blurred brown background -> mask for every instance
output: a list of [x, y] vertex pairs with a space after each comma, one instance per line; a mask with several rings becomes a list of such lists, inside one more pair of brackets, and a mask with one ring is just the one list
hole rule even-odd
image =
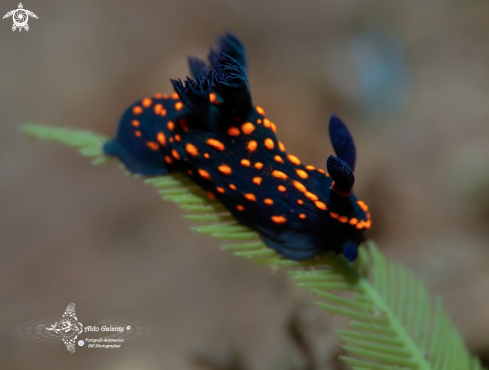
[[[349, 124], [358, 148], [356, 193], [372, 209], [373, 225], [370, 235], [390, 259], [402, 262], [426, 280], [431, 292], [443, 295], [447, 309], [472, 350], [482, 355], [489, 350], [489, 92], [489, 3], [484, 1], [368, 1], [224, 1], [71, 1], [47, 0], [22, 3], [40, 18], [29, 20], [30, 32], [11, 32], [11, 18], [0, 21], [0, 103], [2, 115], [0, 142], [0, 369], [182, 369], [205, 368], [204, 362], [216, 362], [210, 369], [311, 369], [297, 339], [303, 335], [318, 369], [341, 369], [336, 360], [341, 350], [333, 330], [344, 323], [314, 307], [312, 295], [295, 289], [286, 277], [219, 250], [216, 240], [188, 231], [191, 225], [174, 205], [162, 202], [154, 190], [137, 180], [123, 176], [114, 163], [95, 168], [68, 147], [24, 138], [18, 128], [25, 122], [85, 128], [112, 136], [123, 110], [136, 99], [172, 91], [169, 79], [187, 76], [186, 55], [205, 56], [218, 35], [227, 29], [240, 36], [248, 48], [250, 82], [255, 103], [265, 108], [268, 117], [278, 125], [278, 135], [289, 150], [304, 161], [324, 169], [327, 156], [332, 153], [327, 132], [328, 115], [335, 112]], [[82, 324], [88, 325], [112, 315], [140, 320], [151, 326], [152, 334], [139, 342], [127, 344], [116, 350], [91, 350], [79, 346], [73, 355], [61, 346], [50, 346], [26, 340], [15, 333], [17, 326], [29, 320], [61, 314], [72, 301]], [[0, 14], [18, 7], [16, 2], [1, 0]]]

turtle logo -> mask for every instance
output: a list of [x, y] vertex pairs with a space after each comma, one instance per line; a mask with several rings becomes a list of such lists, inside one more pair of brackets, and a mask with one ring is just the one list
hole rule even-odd
[[18, 8], [11, 11], [4, 15], [3, 18], [4, 19], [12, 16], [13, 20], [13, 24], [12, 29], [14, 31], [18, 28], [20, 33], [23, 27], [27, 32], [29, 29], [29, 27], [27, 23], [28, 21], [29, 16], [33, 17], [37, 19], [39, 17], [32, 12], [28, 10], [23, 9], [23, 7], [22, 3], [19, 3]]
[[67, 308], [60, 321], [56, 322], [49, 327], [42, 325], [37, 326], [44, 326], [46, 330], [52, 331], [60, 336], [62, 340], [66, 346], [69, 352], [74, 353], [77, 336], [83, 332], [83, 326], [77, 319], [75, 312], [75, 304], [71, 303]]

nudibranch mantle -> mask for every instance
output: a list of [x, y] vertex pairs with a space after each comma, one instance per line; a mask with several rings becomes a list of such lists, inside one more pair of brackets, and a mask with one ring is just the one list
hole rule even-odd
[[304, 164], [295, 156], [287, 153], [284, 146], [276, 137], [276, 125], [267, 118], [264, 109], [253, 105], [246, 73], [246, 54], [241, 41], [234, 35], [227, 33], [220, 37], [217, 50], [212, 50], [209, 56], [210, 66], [195, 58], [188, 58], [193, 79], [187, 78], [184, 84], [179, 80], [171, 80], [176, 93], [170, 95], [158, 94], [141, 100], [129, 107], [123, 115], [115, 138], [104, 145], [106, 155], [116, 155], [131, 173], [149, 176], [162, 175], [174, 172], [184, 173], [207, 192], [208, 196], [221, 202], [240, 223], [259, 233], [267, 245], [287, 258], [294, 260], [305, 260], [326, 251], [334, 251], [352, 261], [356, 259], [359, 245], [364, 241], [363, 232], [372, 226], [367, 205], [352, 193], [356, 152], [352, 137], [343, 122], [336, 116], [331, 116], [329, 128], [331, 140], [337, 156], [329, 156], [327, 163], [327, 172]]

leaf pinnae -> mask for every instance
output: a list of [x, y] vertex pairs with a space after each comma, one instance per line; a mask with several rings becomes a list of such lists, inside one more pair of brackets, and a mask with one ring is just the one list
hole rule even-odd
[[[429, 370], [483, 370], [479, 360], [471, 356], [462, 339], [444, 309], [440, 298], [432, 299], [423, 282], [403, 266], [387, 261], [372, 241], [359, 249], [359, 257], [353, 265], [334, 253], [327, 253], [305, 261], [290, 261], [266, 246], [256, 233], [236, 222], [224, 206], [216, 201], [208, 199], [205, 193], [197, 189], [191, 180], [180, 174], [144, 178], [144, 183], [156, 187], [164, 199], [177, 203], [183, 210], [194, 213], [184, 216], [190, 220], [211, 223], [203, 226], [195, 226], [194, 230], [221, 239], [248, 241], [226, 245], [221, 249], [231, 251], [237, 256], [253, 259], [256, 263], [284, 268], [300, 287], [306, 288], [327, 302], [318, 302], [319, 306], [328, 312], [351, 318], [350, 329], [337, 331], [344, 344], [343, 348], [350, 354], [340, 357], [355, 370], [397, 370], [406, 369]], [[78, 149], [82, 155], [94, 158], [94, 163], [104, 163], [108, 158], [102, 153], [102, 146], [108, 138], [85, 131], [50, 127], [26, 123], [22, 129], [27, 134], [41, 139], [57, 141]]]

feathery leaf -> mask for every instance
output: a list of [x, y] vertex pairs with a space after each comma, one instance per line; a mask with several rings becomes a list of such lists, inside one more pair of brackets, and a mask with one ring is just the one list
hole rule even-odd
[[[299, 287], [307, 288], [326, 302], [318, 302], [319, 306], [328, 312], [352, 318], [349, 330], [337, 330], [344, 348], [349, 355], [340, 357], [355, 370], [396, 370], [407, 369], [430, 370], [483, 370], [479, 360], [471, 357], [460, 336], [442, 306], [441, 299], [432, 300], [421, 280], [401, 265], [387, 261], [374, 244], [370, 242], [366, 248], [360, 248], [358, 261], [351, 265], [343, 258], [330, 253], [305, 261], [294, 261], [288, 260], [267, 247], [260, 239], [258, 234], [237, 223], [227, 210], [216, 201], [211, 200], [186, 177], [180, 174], [175, 174], [145, 179], [145, 183], [156, 187], [163, 198], [178, 204], [182, 209], [195, 213], [184, 216], [190, 220], [211, 223], [204, 226], [195, 226], [193, 230], [221, 239], [246, 240], [246, 243], [229, 244], [222, 247], [238, 256], [253, 259], [256, 263], [286, 268]], [[43, 139], [57, 141], [79, 149], [82, 155], [95, 158], [95, 163], [103, 163], [108, 158], [103, 155], [102, 145], [108, 138], [82, 131], [28, 124], [23, 127], [25, 133]]]

